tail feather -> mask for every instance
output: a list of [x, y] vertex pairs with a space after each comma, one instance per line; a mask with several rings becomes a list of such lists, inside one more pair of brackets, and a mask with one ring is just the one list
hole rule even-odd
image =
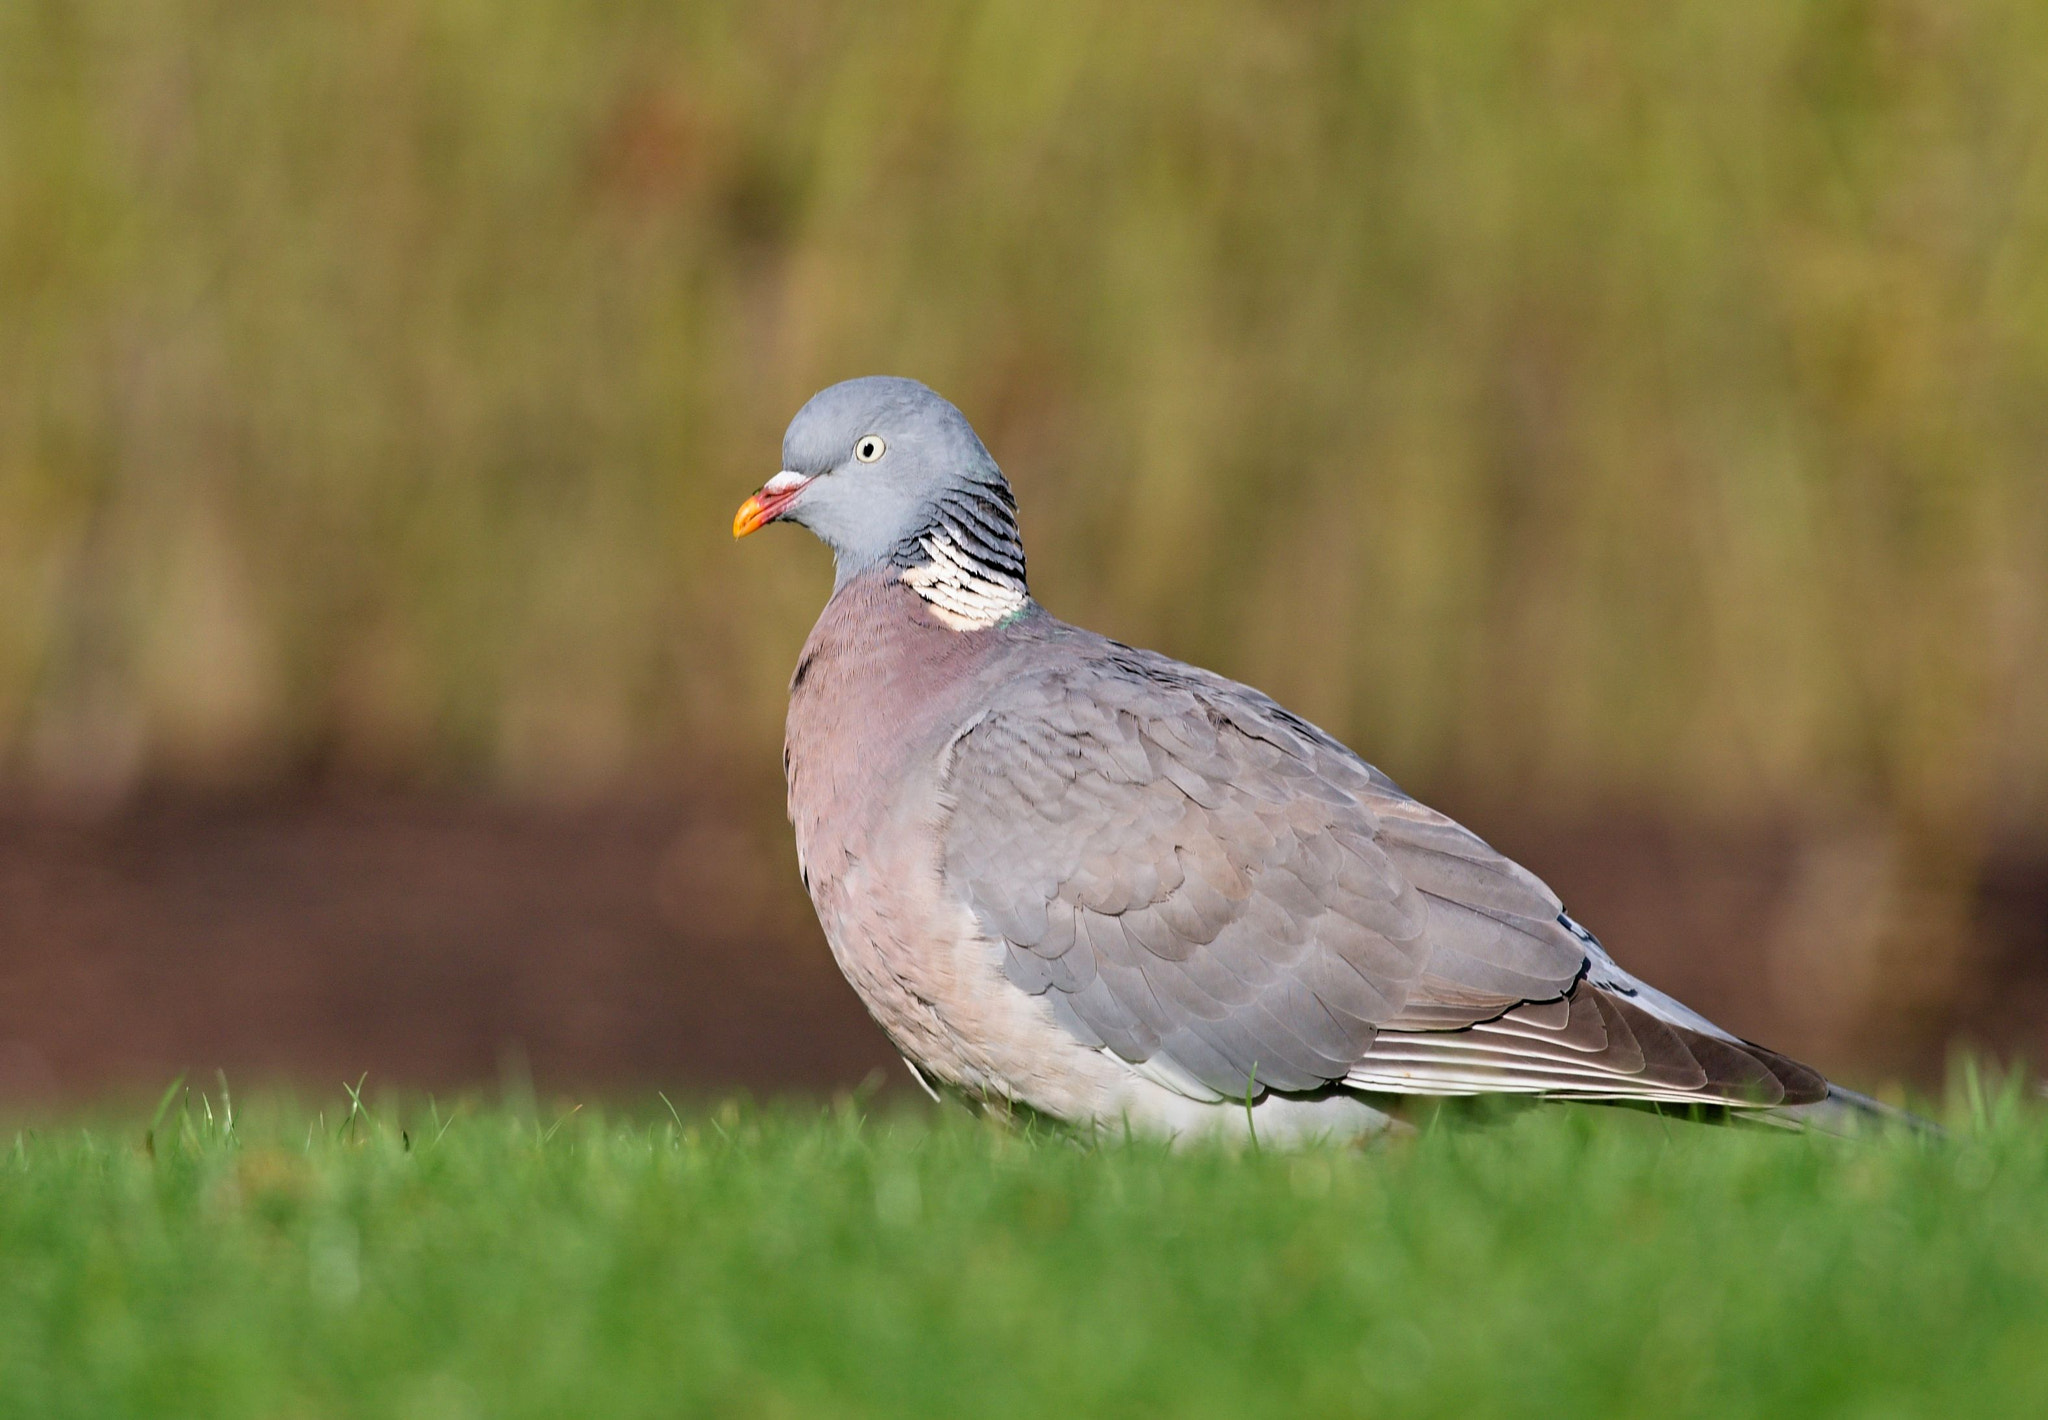
[[1945, 1137], [1944, 1131], [1930, 1120], [1857, 1092], [1829, 1083], [1826, 1098], [1811, 1103], [1781, 1107], [1770, 1112], [1774, 1120], [1838, 1136], [1853, 1137], [1896, 1128], [1907, 1128], [1929, 1137]]

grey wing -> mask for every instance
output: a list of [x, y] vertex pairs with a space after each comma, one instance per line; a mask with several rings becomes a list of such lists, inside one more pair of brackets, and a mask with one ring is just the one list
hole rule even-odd
[[1346, 1079], [1385, 1027], [1465, 1026], [1529, 1000], [1559, 1000], [1585, 972], [1586, 949], [1557, 925], [1558, 903], [1539, 882], [1452, 823], [1408, 799], [1341, 747], [1250, 692], [1178, 667], [1150, 665], [1132, 653], [1015, 682], [952, 749], [947, 874], [1006, 951], [1005, 970], [1022, 990], [1051, 997], [1056, 1014], [1083, 1038], [1135, 1063], [1154, 1062], [1228, 1098], [1253, 1085], [1304, 1091]]
[[1547, 886], [1451, 820], [1411, 799], [1335, 741], [1248, 688], [1118, 646], [1109, 656], [1014, 681], [951, 748], [946, 874], [1005, 952], [1004, 971], [1021, 990], [1045, 997], [1068, 1030], [1191, 1095], [1240, 1099], [1249, 1089], [1312, 1090], [1332, 1084], [1424, 1093], [1524, 1090], [1605, 1098], [1724, 1097], [1730, 1102], [1777, 1102], [1786, 1095], [1753, 1048], [1667, 1025], [1586, 977], [1606, 955], [1568, 919]]

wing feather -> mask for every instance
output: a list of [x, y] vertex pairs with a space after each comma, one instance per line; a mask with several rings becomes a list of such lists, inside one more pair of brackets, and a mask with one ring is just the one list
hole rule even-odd
[[1445, 816], [1415, 801], [1331, 738], [1246, 687], [1096, 638], [1093, 652], [1011, 677], [951, 747], [946, 785], [953, 809], [945, 829], [945, 877], [1004, 948], [1003, 969], [1019, 990], [1049, 998], [1054, 1018], [1086, 1045], [1108, 1050], [1181, 1094], [1238, 1099], [1249, 1089], [1314, 1090], [1330, 1084], [1425, 1093], [1534, 1092], [1572, 1097], [1772, 1103], [1818, 1098], [1813, 1072], [1729, 1036], [1624, 976], [1542, 882]]

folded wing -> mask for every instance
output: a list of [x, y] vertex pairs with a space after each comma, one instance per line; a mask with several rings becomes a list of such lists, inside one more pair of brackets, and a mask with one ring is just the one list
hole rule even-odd
[[1004, 949], [1004, 971], [1021, 990], [1044, 996], [1067, 1029], [1173, 1088], [1200, 1098], [1241, 1098], [1250, 1090], [1308, 1091], [1331, 1086], [1436, 1094], [1523, 1092], [1582, 1098], [1773, 1104], [1816, 1098], [1826, 1089], [1805, 1067], [1629, 998], [1627, 980], [1611, 966], [1540, 881], [1449, 819], [1415, 801], [1328, 736], [1250, 689], [1166, 659], [1101, 641], [1099, 653], [1013, 680], [950, 750], [947, 879]]

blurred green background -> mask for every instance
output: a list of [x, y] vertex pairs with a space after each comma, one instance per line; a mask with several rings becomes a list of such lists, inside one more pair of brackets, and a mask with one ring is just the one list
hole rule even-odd
[[1019, 491], [1037, 595], [1060, 615], [1258, 683], [1418, 789], [1540, 820], [1627, 811], [1821, 842], [1811, 913], [1937, 995], [1970, 963], [1983, 865], [2048, 830], [2048, 9], [2028, 0], [1466, 0], [1371, 4], [749, 4], [18, 0], [0, 8], [0, 772], [19, 801], [122, 805], [151, 787], [216, 793], [339, 779], [577, 804], [741, 774], [747, 800], [770, 814], [786, 674], [830, 583], [825, 552], [791, 533], [730, 545], [731, 507], [775, 470], [782, 425], [814, 388], [862, 372], [918, 376], [964, 408]]

